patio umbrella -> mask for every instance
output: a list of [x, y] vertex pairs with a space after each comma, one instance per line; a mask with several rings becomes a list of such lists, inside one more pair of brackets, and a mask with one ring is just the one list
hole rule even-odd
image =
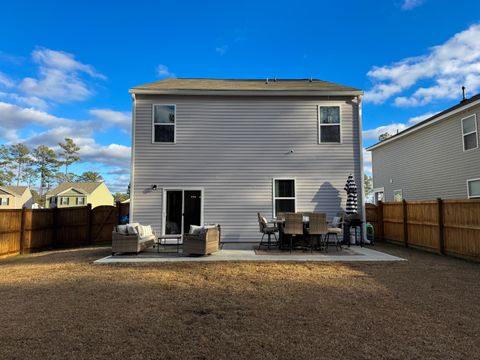
[[358, 213], [357, 202], [357, 187], [354, 179], [352, 174], [351, 173], [348, 177], [344, 190], [347, 192], [346, 213], [348, 215], [352, 214], [356, 214]]

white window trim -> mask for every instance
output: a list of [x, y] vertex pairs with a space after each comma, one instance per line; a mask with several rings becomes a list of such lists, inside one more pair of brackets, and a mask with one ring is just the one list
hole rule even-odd
[[[0, 200], [0, 206], [8, 206], [9, 204], [9, 198], [7, 197], [1, 197]], [[4, 200], [6, 200], [5, 204], [4, 201]]]
[[469, 183], [475, 181], [480, 181], [480, 178], [476, 178], [474, 179], [467, 179], [467, 195], [468, 199], [476, 199], [480, 198], [480, 196], [470, 196], [469, 189]]
[[[152, 144], [159, 144], [163, 145], [176, 144], [176, 131], [177, 119], [176, 108], [176, 104], [157, 103], [153, 103], [155, 104], [152, 104], [152, 121], [151, 127], [152, 125], [152, 136], [151, 138]], [[163, 126], [173, 126], [174, 128], [174, 141], [172, 142], [156, 142], [155, 139], [155, 125], [154, 121], [155, 117], [155, 106], [173, 106], [174, 108], [174, 116], [175, 120], [173, 124], [158, 124], [156, 125]]]
[[[60, 197], [60, 205], [70, 205], [69, 202], [69, 197]], [[62, 200], [66, 199], [66, 203], [64, 203], [64, 201]]]
[[[318, 104], [317, 109], [317, 117], [318, 137], [318, 144], [325, 145], [341, 145], [342, 143], [342, 106], [343, 102], [330, 102], [326, 103]], [[339, 107], [339, 112], [340, 120], [338, 124], [321, 124], [320, 121], [320, 108], [322, 107]], [[339, 126], [340, 128], [340, 141], [338, 142], [321, 142], [321, 127], [324, 126]]]
[[[477, 120], [476, 115], [475, 113], [461, 119], [462, 142], [463, 152], [467, 152], [473, 150], [478, 149], [478, 137]], [[468, 133], [464, 133], [464, 129], [463, 126], [464, 120], [465, 120], [472, 117], [473, 116], [474, 117], [475, 129], [474, 131]], [[466, 150], [465, 147], [465, 142], [464, 140], [465, 136], [472, 134], [475, 133], [476, 145], [476, 147]]]
[[[76, 200], [76, 205], [85, 205], [85, 197], [77, 197]], [[84, 202], [80, 204], [80, 201], [78, 200], [82, 199], [83, 201]]]
[[402, 201], [404, 199], [403, 196], [403, 189], [396, 189], [398, 190], [393, 190], [393, 201], [396, 202], [397, 202], [395, 199], [395, 194], [396, 192], [400, 192], [402, 197]]
[[383, 199], [384, 201], [385, 192], [384, 187], [379, 187], [381, 188], [373, 188], [374, 201], [375, 203], [377, 202], [376, 199], [376, 194], [379, 193], [383, 193]]
[[[272, 181], [272, 217], [275, 217], [276, 211], [275, 201], [278, 199], [290, 200], [294, 200], [295, 204], [295, 212], [297, 212], [297, 183], [296, 178], [292, 177], [281, 177], [277, 178], [273, 178]], [[276, 197], [275, 194], [275, 182], [278, 180], [293, 180], [294, 182], [294, 188], [295, 196], [293, 197]]]

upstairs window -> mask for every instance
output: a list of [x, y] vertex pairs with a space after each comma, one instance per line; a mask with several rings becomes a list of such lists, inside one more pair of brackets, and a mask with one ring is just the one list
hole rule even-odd
[[468, 194], [468, 198], [480, 198], [480, 179], [470, 179], [472, 180], [467, 180], [467, 186]]
[[0, 205], [3, 206], [8, 206], [9, 204], [9, 198], [7, 197], [4, 197], [0, 198]]
[[153, 105], [153, 128], [152, 143], [175, 143], [175, 134], [176, 112], [176, 105]]
[[336, 105], [327, 106], [319, 106], [318, 111], [318, 119], [319, 143], [341, 143], [341, 115], [340, 106]]
[[476, 119], [476, 115], [474, 114], [461, 120], [462, 124], [463, 146], [463, 150], [466, 151], [478, 148], [478, 139]]
[[296, 198], [295, 183], [295, 179], [273, 179], [273, 214], [275, 218], [278, 212], [296, 212]]

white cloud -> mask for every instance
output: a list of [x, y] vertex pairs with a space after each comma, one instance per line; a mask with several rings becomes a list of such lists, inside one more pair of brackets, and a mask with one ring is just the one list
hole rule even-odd
[[166, 65], [162, 64], [159, 64], [156, 69], [157, 76], [164, 78], [170, 78], [175, 77], [175, 74], [169, 70], [169, 69]]
[[7, 75], [1, 72], [0, 73], [0, 86], [10, 88], [15, 86], [15, 85], [14, 81], [10, 79]]
[[383, 125], [376, 128], [363, 131], [362, 135], [364, 140], [371, 140], [378, 141], [378, 137], [382, 134], [387, 132], [392, 135], [394, 135], [398, 132], [400, 132], [428, 118], [432, 117], [436, 113], [430, 112], [417, 116], [412, 117], [407, 120], [406, 123], [395, 123], [387, 125]]
[[363, 149], [363, 161], [364, 173], [368, 175], [371, 175], [372, 173], [372, 155], [370, 151], [367, 151], [364, 147]]
[[396, 134], [398, 130], [398, 132], [405, 130], [408, 126], [402, 123], [393, 123], [395, 124], [384, 125], [377, 127], [378, 128], [363, 131], [363, 139], [366, 140], [373, 140], [378, 141], [378, 137], [382, 134], [387, 132], [392, 135]]
[[73, 54], [41, 48], [36, 50], [32, 53], [32, 60], [39, 65], [39, 78], [28, 77], [23, 79], [19, 85], [19, 89], [27, 95], [48, 99], [54, 102], [61, 103], [84, 100], [93, 95], [93, 91], [81, 75], [86, 74], [93, 78], [105, 80], [105, 76], [99, 73], [90, 65], [82, 63], [76, 60]]
[[122, 112], [116, 111], [109, 109], [93, 109], [88, 112], [96, 118], [95, 122], [96, 121], [100, 122], [99, 126], [104, 125], [108, 127], [117, 127], [128, 133], [131, 131], [131, 112]]
[[442, 45], [432, 47], [426, 55], [406, 58], [393, 64], [379, 67], [374, 67], [366, 74], [374, 83], [373, 88], [365, 93], [365, 100], [374, 103], [381, 103], [412, 88], [417, 84], [422, 83], [420, 87], [409, 94], [402, 95], [395, 98], [394, 104], [398, 106], [422, 106], [438, 100], [450, 99], [460, 99], [462, 85], [466, 85], [468, 92], [477, 92], [480, 88], [480, 35], [480, 23], [471, 26], [466, 30], [456, 34]]
[[411, 10], [421, 5], [426, 1], [424, 0], [404, 0], [401, 7], [403, 11], [404, 10]]
[[42, 99], [35, 96], [23, 96], [13, 93], [0, 92], [0, 99], [3, 99], [11, 101], [19, 105], [24, 105], [38, 109], [43, 110], [45, 110], [48, 106], [48, 104]]
[[229, 47], [228, 45], [222, 45], [224, 46], [216, 47], [215, 50], [220, 56], [226, 55], [224, 54], [228, 51]]

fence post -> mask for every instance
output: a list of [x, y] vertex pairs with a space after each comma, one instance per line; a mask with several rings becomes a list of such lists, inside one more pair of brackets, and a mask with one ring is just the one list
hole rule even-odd
[[88, 240], [87, 238], [88, 244], [92, 244], [93, 240], [92, 239], [92, 216], [93, 218], [92, 209], [92, 205], [93, 204], [89, 203], [87, 205], [87, 232]]
[[405, 199], [402, 200], [403, 210], [403, 233], [404, 243], [405, 247], [408, 247], [408, 227], [407, 208], [407, 204]]
[[25, 246], [24, 241], [25, 243], [25, 228], [26, 218], [25, 220], [26, 214], [25, 207], [22, 207], [21, 212], [21, 216], [20, 235], [20, 254], [24, 254], [24, 250]]
[[439, 250], [440, 254], [444, 255], [444, 225], [443, 206], [443, 202], [441, 198], [437, 198], [437, 202], [438, 220], [438, 227], [439, 237], [438, 235]]
[[383, 201], [378, 201], [377, 210], [377, 215], [378, 231], [378, 235], [377, 235], [379, 240], [382, 241], [384, 240], [384, 232], [383, 213]]

